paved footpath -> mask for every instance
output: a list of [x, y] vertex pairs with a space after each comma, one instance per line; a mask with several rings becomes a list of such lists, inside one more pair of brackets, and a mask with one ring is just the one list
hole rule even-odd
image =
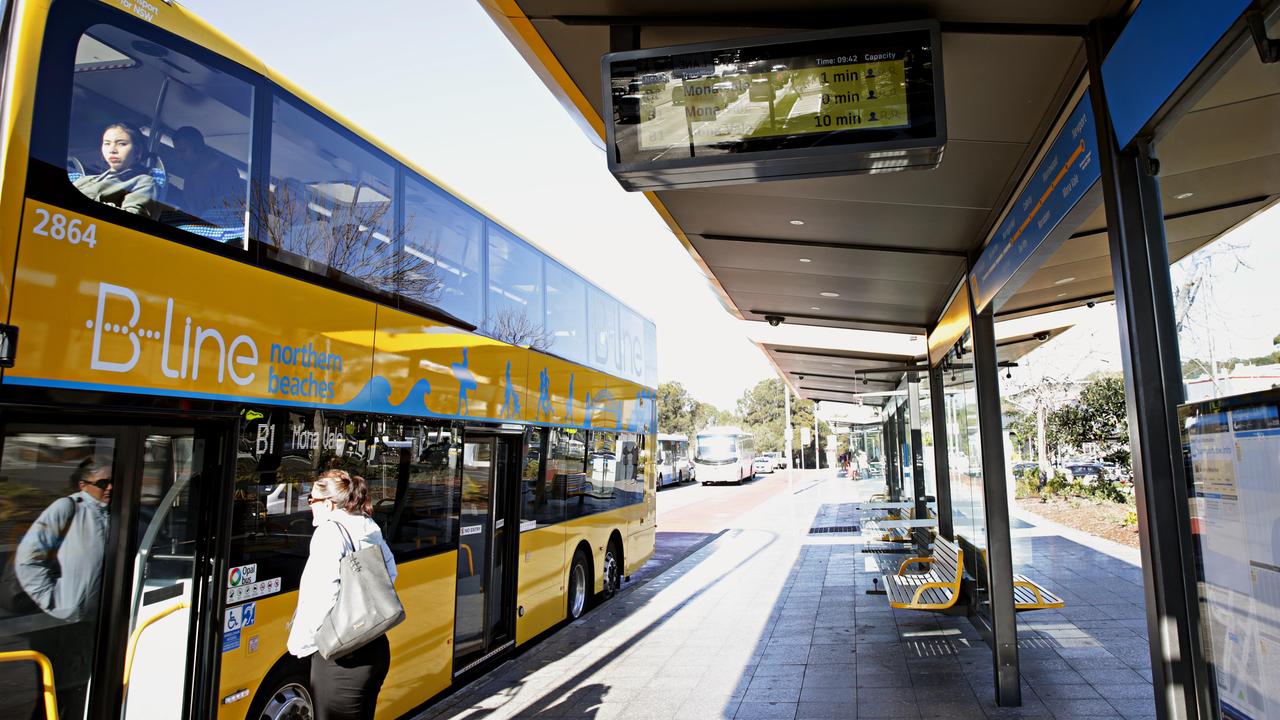
[[1018, 569], [1043, 579], [1067, 598], [1067, 609], [1024, 617], [1020, 633], [1024, 706], [1000, 709], [993, 704], [991, 653], [968, 619], [889, 609], [884, 597], [865, 593], [882, 568], [902, 557], [862, 554], [862, 539], [849, 535], [808, 535], [809, 525], [822, 505], [865, 498], [882, 485], [813, 475], [737, 518], [733, 528], [662, 573], [648, 578], [418, 716], [422, 719], [578, 718], [644, 720], [883, 718], [910, 719], [1154, 717], [1143, 630], [1140, 570], [1130, 564], [1054, 535], [1031, 535], [1017, 542]]

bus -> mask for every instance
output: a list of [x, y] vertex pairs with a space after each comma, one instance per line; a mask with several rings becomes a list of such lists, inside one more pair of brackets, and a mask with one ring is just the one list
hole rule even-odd
[[681, 434], [672, 434], [662, 433], [657, 436], [658, 447], [657, 462], [657, 485], [661, 487], [670, 484], [677, 484], [695, 479], [694, 464], [690, 461], [688, 436]]
[[696, 435], [694, 463], [698, 481], [703, 485], [715, 483], [728, 483], [741, 484], [743, 480], [754, 477], [753, 464], [755, 453], [752, 434], [734, 426], [708, 427]]
[[656, 330], [650, 322], [277, 74], [176, 3], [142, 0], [49, 0], [5, 4], [0, 205], [0, 655], [0, 710], [25, 718], [44, 700], [37, 667], [49, 666], [63, 717], [271, 719], [313, 716], [308, 665], [285, 652], [288, 628], [313, 528], [306, 500], [316, 473], [338, 467], [368, 478], [376, 519], [396, 558], [407, 620], [389, 633], [392, 663], [378, 701], [377, 718], [401, 717], [612, 594], [655, 550]]

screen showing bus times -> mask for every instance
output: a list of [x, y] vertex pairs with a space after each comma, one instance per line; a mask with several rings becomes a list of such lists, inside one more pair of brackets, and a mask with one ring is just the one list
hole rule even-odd
[[931, 37], [927, 30], [879, 34], [643, 57], [614, 63], [609, 71], [615, 142], [621, 163], [649, 162], [757, 151], [866, 143], [925, 137], [935, 132], [935, 119]]
[[1280, 391], [1271, 390], [1181, 405], [1182, 446], [1187, 469], [1190, 533], [1194, 544], [1204, 659], [1213, 672], [1219, 709], [1214, 716], [1235, 720], [1273, 720], [1280, 717]]

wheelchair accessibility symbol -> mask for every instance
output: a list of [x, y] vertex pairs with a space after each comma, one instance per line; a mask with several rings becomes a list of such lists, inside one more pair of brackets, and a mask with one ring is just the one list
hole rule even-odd
[[224, 632], [230, 632], [238, 630], [242, 628], [254, 625], [256, 618], [256, 602], [251, 602], [227, 609], [225, 615]]

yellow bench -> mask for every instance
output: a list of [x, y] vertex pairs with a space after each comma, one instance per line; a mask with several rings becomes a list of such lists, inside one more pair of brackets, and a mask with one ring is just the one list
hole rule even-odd
[[1066, 605], [1063, 600], [1024, 575], [1016, 574], [1013, 579], [1013, 585], [1015, 610], [1019, 612], [1033, 610], [1062, 608]]
[[[938, 536], [934, 541], [932, 556], [906, 559], [900, 566], [897, 574], [883, 576], [884, 587], [891, 606], [898, 609], [910, 609], [934, 611], [946, 610], [954, 606], [959, 598], [963, 573], [963, 552], [957, 544]], [[924, 573], [908, 573], [907, 570], [912, 564], [928, 564], [928, 571]]]
[[[1015, 574], [1013, 578], [1013, 589], [1015, 612], [1021, 612], [1048, 609], [1059, 609], [1065, 606], [1064, 600], [1054, 594], [1025, 575]], [[986, 549], [981, 549], [981, 556], [983, 566], [981, 570], [985, 578], [987, 554]]]

